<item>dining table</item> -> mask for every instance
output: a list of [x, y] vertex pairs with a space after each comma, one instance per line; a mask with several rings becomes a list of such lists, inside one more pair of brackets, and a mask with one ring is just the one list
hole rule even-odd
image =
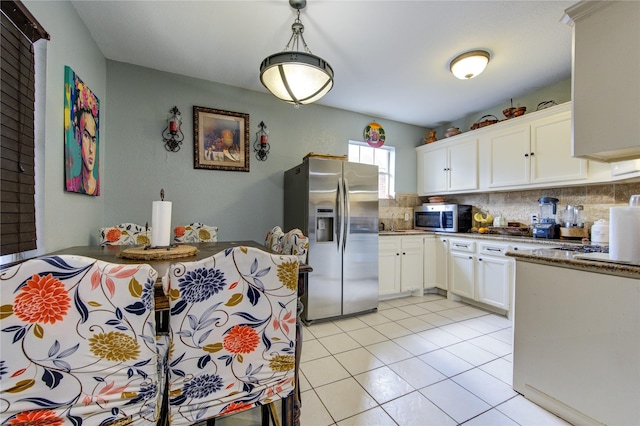
[[[140, 260], [127, 258], [122, 256], [123, 252], [132, 248], [144, 248], [144, 246], [118, 245], [90, 246], [77, 246], [65, 248], [51, 253], [47, 253], [46, 256], [64, 255], [73, 255], [84, 256], [116, 264], [135, 264], [146, 263], [153, 267], [158, 273], [158, 279], [155, 285], [155, 303], [157, 330], [159, 334], [168, 332], [169, 300], [163, 289], [161, 280], [166, 274], [171, 264], [178, 262], [189, 262], [205, 259], [227, 249], [240, 246], [258, 248], [270, 253], [278, 254], [261, 244], [250, 240], [242, 241], [222, 241], [184, 244], [196, 248], [195, 253], [190, 256], [175, 258], [166, 257]], [[300, 317], [303, 307], [301, 299], [305, 292], [308, 284], [308, 275], [314, 269], [306, 263], [300, 263], [298, 279], [298, 302], [296, 328], [295, 373], [295, 386], [294, 397], [292, 403], [288, 398], [283, 399], [283, 425], [290, 425], [299, 426], [301, 405], [299, 382], [299, 367], [302, 348], [302, 328]], [[165, 249], [170, 252], [171, 248]]]

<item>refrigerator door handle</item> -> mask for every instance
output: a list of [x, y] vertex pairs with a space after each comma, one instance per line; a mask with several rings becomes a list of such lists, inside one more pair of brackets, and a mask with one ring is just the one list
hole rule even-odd
[[337, 185], [336, 198], [336, 204], [335, 208], [337, 225], [335, 228], [336, 240], [336, 249], [339, 253], [341, 244], [342, 234], [343, 208], [343, 203], [342, 184], [342, 179], [338, 179]]
[[344, 252], [346, 249], [347, 242], [350, 231], [350, 196], [348, 180], [345, 178], [343, 178], [344, 200], [344, 213], [343, 220], [344, 224], [343, 229], [343, 242], [342, 244]]

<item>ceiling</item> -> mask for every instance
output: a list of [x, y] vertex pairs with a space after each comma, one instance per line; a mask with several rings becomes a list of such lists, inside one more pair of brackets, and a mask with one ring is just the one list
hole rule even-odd
[[[434, 127], [501, 104], [507, 107], [512, 97], [516, 103], [518, 97], [571, 77], [571, 27], [560, 22], [564, 10], [578, 1], [495, 1], [309, 0], [300, 17], [305, 27], [304, 37], [312, 53], [328, 61], [335, 72], [335, 86], [318, 104], [363, 113], [378, 121], [388, 119], [425, 127]], [[109, 59], [267, 93], [259, 80], [259, 65], [264, 58], [283, 49], [291, 36], [291, 29], [296, 13], [286, 0], [178, 1], [103, 1], [71, 1], [105, 57]], [[457, 80], [449, 71], [449, 61], [460, 53], [482, 47], [490, 52], [491, 60], [485, 72], [471, 80]]]

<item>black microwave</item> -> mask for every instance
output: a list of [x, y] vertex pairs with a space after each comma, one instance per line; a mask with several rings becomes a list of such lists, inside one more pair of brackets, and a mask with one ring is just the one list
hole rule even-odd
[[425, 204], [414, 207], [414, 229], [422, 229], [430, 231], [449, 232], [466, 232], [470, 230], [472, 226], [472, 205], [450, 204], [443, 204]]

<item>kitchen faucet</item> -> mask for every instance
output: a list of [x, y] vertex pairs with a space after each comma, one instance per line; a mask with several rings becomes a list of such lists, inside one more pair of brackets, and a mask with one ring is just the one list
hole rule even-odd
[[391, 220], [392, 220], [391, 225], [391, 230], [392, 232], [395, 231], [395, 220], [394, 222], [395, 217], [395, 213], [392, 213]]

